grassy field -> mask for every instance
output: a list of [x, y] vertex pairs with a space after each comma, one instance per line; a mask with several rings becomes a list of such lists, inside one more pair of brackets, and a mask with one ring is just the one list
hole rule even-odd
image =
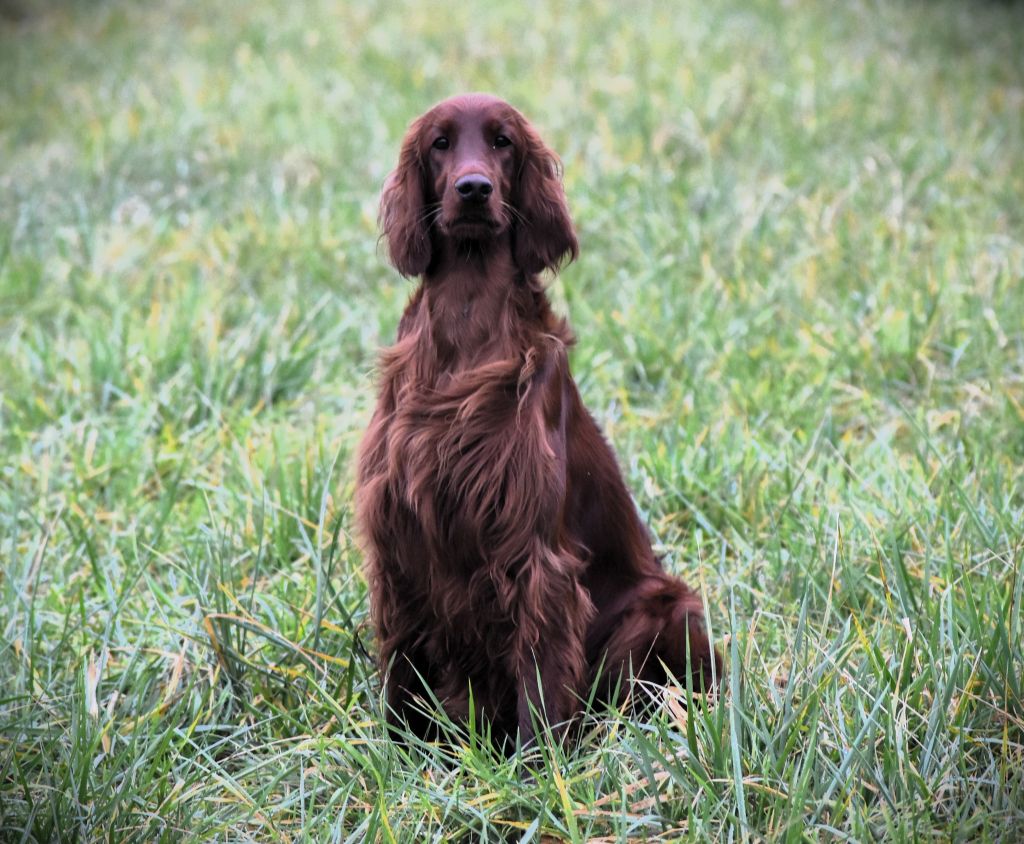
[[[24, 22], [0, 24], [0, 841], [220, 841], [1019, 840], [1024, 836], [1024, 6], [981, 2], [647, 2], [405, 3], [111, 2], [44, 5]], [[375, 226], [377, 196], [407, 122], [438, 98], [465, 89], [493, 90], [521, 106], [561, 155], [584, 254], [551, 288], [581, 337], [572, 364], [586, 400], [610, 436], [667, 565], [701, 588], [727, 657], [727, 688], [717, 705], [682, 707], [676, 695], [648, 722], [597, 712], [575, 748], [541, 747], [506, 761], [473, 732], [441, 745], [395, 746], [384, 737], [359, 553], [352, 540], [352, 458], [372, 403], [375, 352], [392, 337], [410, 286], [385, 265]]]

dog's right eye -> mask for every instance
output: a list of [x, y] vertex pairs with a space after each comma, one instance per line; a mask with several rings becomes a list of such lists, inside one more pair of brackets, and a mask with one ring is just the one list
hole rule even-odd
[[432, 148], [440, 150], [446, 150], [450, 147], [450, 143], [447, 137], [442, 136], [437, 138], [433, 141]]

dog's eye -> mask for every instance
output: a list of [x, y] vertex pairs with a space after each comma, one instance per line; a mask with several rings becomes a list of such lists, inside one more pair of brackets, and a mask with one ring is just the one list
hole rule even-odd
[[512, 142], [507, 136], [503, 135], [497, 135], [494, 140], [493, 144], [494, 148], [501, 148], [510, 146]]
[[433, 141], [432, 148], [440, 150], [446, 150], [450, 147], [450, 143], [447, 137], [442, 136], [437, 138]]

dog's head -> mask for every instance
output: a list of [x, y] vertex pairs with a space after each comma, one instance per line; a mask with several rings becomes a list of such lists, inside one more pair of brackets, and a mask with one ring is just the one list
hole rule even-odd
[[380, 223], [393, 265], [405, 276], [418, 276], [429, 268], [439, 238], [486, 247], [509, 232], [516, 264], [528, 274], [557, 269], [567, 257], [571, 261], [579, 250], [561, 182], [559, 161], [526, 119], [513, 106], [486, 94], [467, 94], [444, 100], [412, 123], [403, 142], [398, 165], [386, 181], [381, 202]]

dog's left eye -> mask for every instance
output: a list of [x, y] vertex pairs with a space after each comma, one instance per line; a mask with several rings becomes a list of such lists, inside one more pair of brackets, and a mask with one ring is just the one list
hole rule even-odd
[[497, 135], [494, 140], [493, 144], [494, 148], [501, 148], [505, 147], [510, 146], [512, 142], [507, 136], [503, 135]]

